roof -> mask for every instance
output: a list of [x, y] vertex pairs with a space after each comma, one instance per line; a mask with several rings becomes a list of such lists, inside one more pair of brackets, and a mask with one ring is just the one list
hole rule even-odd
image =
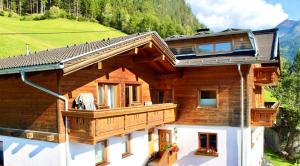
[[194, 35], [189, 36], [183, 35], [174, 35], [166, 38], [165, 40], [166, 42], [177, 41], [193, 39], [201, 38], [212, 37], [223, 36], [230, 35], [241, 34], [245, 34], [251, 31], [247, 29], [229, 29], [219, 32], [211, 33], [213, 32], [205, 32], [197, 33]]
[[171, 41], [184, 41], [188, 39], [200, 38], [205, 37], [215, 36], [230, 35], [239, 33], [243, 33], [247, 32], [249, 35], [254, 37], [254, 49], [242, 51], [226, 53], [224, 54], [211, 55], [203, 56], [198, 56], [194, 54], [187, 56], [182, 57], [178, 56], [177, 59], [180, 59], [176, 65], [178, 67], [201, 66], [214, 66], [221, 65], [244, 64], [248, 64], [271, 63], [279, 63], [278, 46], [278, 29], [271, 29], [255, 31], [232, 29], [224, 31], [214, 34], [210, 34], [209, 36], [205, 35], [196, 36], [179, 38], [173, 39], [171, 40], [167, 38], [166, 40], [168, 44]]
[[162, 54], [166, 55], [166, 59], [175, 67], [211, 66], [237, 64], [272, 63], [279, 63], [278, 38], [277, 29], [254, 31], [235, 29], [230, 29], [221, 32], [210, 34], [203, 34], [199, 35], [168, 38], [165, 40], [168, 42], [176, 40], [177, 41], [185, 40], [202, 37], [220, 36], [247, 33], [253, 36], [255, 40], [255, 49], [241, 52], [235, 52], [234, 56], [229, 56], [226, 54], [202, 57], [195, 55], [186, 59], [176, 59], [175, 55], [170, 50], [167, 45], [156, 32], [148, 32], [135, 34], [126, 36], [107, 39], [82, 44], [47, 50], [42, 51], [21, 56], [0, 59], [0, 75], [7, 74], [18, 73], [22, 71], [27, 72], [62, 69], [65, 75], [81, 69], [104, 60], [129, 51], [133, 49], [147, 44], [151, 41]]
[[[106, 59], [124, 52], [128, 51], [132, 49], [143, 45], [149, 43], [149, 41], [153, 41], [156, 46], [161, 52], [165, 54], [168, 60], [174, 65], [176, 60], [174, 54], [169, 50], [167, 45], [160, 37], [156, 32], [145, 32], [126, 36], [113, 38], [109, 39], [105, 39], [93, 42], [89, 42], [82, 44], [53, 49], [32, 53], [29, 55], [25, 55], [6, 58], [0, 60], [0, 74], [18, 73], [21, 71], [38, 71], [47, 70], [62, 69], [65, 73], [72, 72], [92, 64]], [[76, 65], [79, 61], [81, 65]]]

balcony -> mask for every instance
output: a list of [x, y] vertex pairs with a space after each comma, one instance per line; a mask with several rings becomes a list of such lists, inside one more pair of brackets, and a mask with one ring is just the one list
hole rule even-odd
[[256, 126], [261, 126], [270, 127], [274, 124], [276, 120], [276, 116], [278, 112], [279, 108], [279, 103], [277, 102], [272, 105], [265, 105], [268, 107], [262, 108], [255, 108], [251, 109], [251, 125]]
[[256, 85], [260, 85], [269, 86], [276, 85], [278, 81], [279, 71], [278, 67], [261, 67], [257, 68], [254, 68], [254, 81]]
[[175, 122], [176, 107], [178, 106], [176, 104], [168, 103], [165, 104], [159, 104], [148, 106], [139, 106], [119, 108], [107, 109], [100, 109], [95, 111], [70, 109], [69, 108], [69, 112], [63, 111], [63, 116], [68, 116], [69, 132], [70, 141], [85, 143], [90, 144], [94, 144], [99, 141], [107, 138], [112, 136], [116, 136], [132, 132], [138, 130], [142, 130], [167, 123]]

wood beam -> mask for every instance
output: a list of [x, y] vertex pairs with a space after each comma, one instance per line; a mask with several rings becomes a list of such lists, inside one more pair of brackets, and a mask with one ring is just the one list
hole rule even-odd
[[128, 55], [137, 55], [139, 51], [139, 48], [135, 47], [137, 48], [135, 48], [128, 52]]
[[99, 70], [103, 69], [103, 67], [102, 62], [98, 62], [98, 65], [97, 66]]
[[141, 56], [134, 58], [134, 62], [137, 63], [145, 63], [155, 61], [164, 61], [165, 59], [165, 55], [162, 55], [158, 56], [151, 56], [147, 57], [143, 56], [143, 57]]
[[143, 46], [143, 48], [152, 48], [153, 44], [151, 40], [149, 43]]

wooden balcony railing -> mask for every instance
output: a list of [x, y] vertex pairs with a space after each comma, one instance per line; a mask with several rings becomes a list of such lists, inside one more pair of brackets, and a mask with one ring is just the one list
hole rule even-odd
[[255, 108], [251, 109], [251, 125], [256, 126], [261, 126], [270, 127], [274, 124], [276, 120], [276, 116], [278, 112], [279, 108], [279, 103], [277, 102], [272, 105], [272, 106], [268, 108], [269, 107], [263, 108]]
[[87, 110], [83, 110], [69, 109], [69, 111], [64, 111], [63, 116], [68, 116], [69, 128], [69, 133], [70, 141], [72, 141], [91, 144], [95, 144], [97, 141], [105, 139], [109, 137], [114, 136], [125, 134], [133, 131], [140, 130], [151, 127], [167, 123], [175, 122], [176, 104], [167, 103], [165, 104], [160, 104], [148, 106], [139, 106], [119, 108], [107, 109], [102, 109], [94, 111]]
[[257, 67], [259, 68], [254, 68], [254, 81], [256, 85], [265, 85], [269, 86], [276, 85], [278, 81], [279, 71], [278, 67]]

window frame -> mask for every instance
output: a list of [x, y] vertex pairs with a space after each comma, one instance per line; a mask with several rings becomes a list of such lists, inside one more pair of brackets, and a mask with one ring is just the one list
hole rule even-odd
[[[197, 108], [208, 109], [218, 109], [219, 107], [219, 89], [217, 88], [204, 88], [202, 89], [198, 89], [197, 94]], [[201, 91], [215, 91], [216, 93], [216, 105], [215, 107], [211, 106], [201, 106], [201, 101], [200, 103], [201, 95]]]
[[[98, 81], [97, 84], [96, 93], [97, 91], [97, 106], [101, 108], [109, 108], [111, 109], [116, 108], [120, 106], [119, 102], [120, 96], [119, 90], [120, 88], [120, 84], [119, 82], [115, 82], [109, 81], [110, 82], [104, 81]], [[108, 102], [108, 86], [110, 85], [114, 86], [114, 107], [112, 108], [109, 107]], [[103, 93], [104, 94], [103, 99], [103, 103], [100, 104], [99, 88], [99, 84], [100, 85], [104, 86]]]
[[[125, 134], [127, 135], [123, 135], [123, 137], [127, 136], [128, 137], [127, 141], [128, 140], [125, 144], [126, 144], [126, 147], [127, 151], [126, 152], [122, 152], [122, 158], [125, 158], [131, 155], [132, 155], [131, 150], [131, 134]], [[122, 147], [123, 145], [123, 139], [122, 141]]]
[[98, 162], [97, 164], [96, 159], [96, 147], [95, 150], [95, 166], [103, 166], [109, 164], [107, 160], [108, 158], [107, 148], [108, 146], [108, 140], [103, 140], [98, 142], [95, 144], [102, 143], [104, 144], [104, 149], [103, 154], [104, 152], [104, 158], [102, 162]]
[[[200, 132], [198, 132], [198, 149], [202, 149], [206, 150], [211, 149], [210, 146], [211, 146], [210, 143], [211, 145], [210, 141], [210, 137], [211, 135], [215, 135], [216, 137], [216, 153], [218, 153], [218, 134], [216, 133]], [[201, 141], [200, 136], [202, 135], [206, 135], [206, 148], [202, 148], [201, 145]]]
[[[139, 83], [125, 82], [124, 89], [124, 105], [125, 107], [131, 107], [135, 105], [133, 104], [138, 104], [136, 105], [142, 104], [142, 83]], [[127, 85], [129, 88], [129, 105], [127, 106], [126, 103], [126, 89]], [[137, 98], [135, 102], [133, 99], [133, 86], [135, 86], [137, 88], [136, 91], [137, 95], [136, 93], [136, 98]]]

